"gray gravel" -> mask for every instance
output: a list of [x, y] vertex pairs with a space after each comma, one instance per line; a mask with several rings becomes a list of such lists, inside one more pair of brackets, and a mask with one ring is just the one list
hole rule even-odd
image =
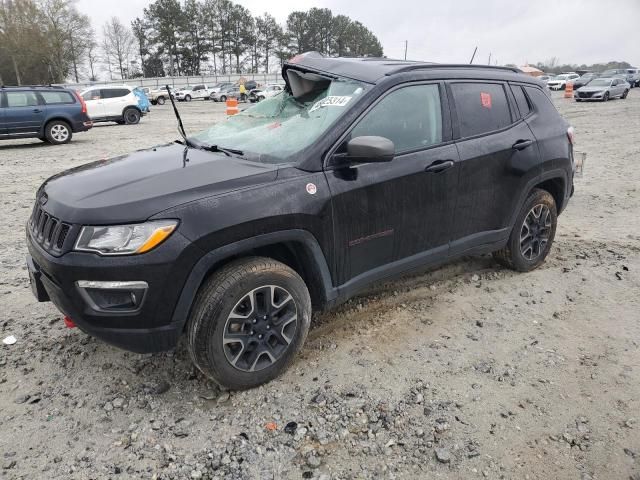
[[[31, 296], [24, 264], [24, 230], [37, 186], [47, 177], [63, 169], [177, 139], [169, 105], [158, 107], [137, 126], [101, 125], [84, 134], [78, 134], [71, 145], [52, 147], [33, 141], [0, 143], [0, 183], [4, 227], [0, 236], [0, 337], [16, 335], [15, 345], [0, 345], [0, 478], [290, 479], [449, 478], [587, 479], [640, 478], [640, 221], [640, 89], [633, 89], [626, 101], [581, 105], [554, 95], [556, 104], [577, 129], [578, 149], [589, 153], [585, 177], [577, 183], [575, 197], [560, 220], [555, 246], [545, 266], [525, 276], [500, 268], [487, 256], [474, 257], [379, 286], [332, 312], [316, 316], [305, 349], [285, 375], [267, 385], [247, 392], [223, 392], [193, 370], [183, 343], [176, 351], [155, 355], [138, 355], [117, 350], [65, 326], [52, 304], [37, 304]], [[202, 102], [180, 105], [188, 131], [194, 132], [223, 117], [223, 106]]]

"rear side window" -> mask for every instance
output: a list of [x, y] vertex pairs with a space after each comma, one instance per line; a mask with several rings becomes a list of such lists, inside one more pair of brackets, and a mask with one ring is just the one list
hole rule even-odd
[[45, 104], [49, 105], [58, 104], [70, 104], [75, 103], [73, 96], [69, 92], [61, 91], [42, 91], [40, 93], [44, 100]]
[[85, 101], [92, 100], [97, 100], [101, 98], [101, 92], [98, 88], [94, 90], [90, 90], [84, 93], [82, 96]]
[[550, 98], [543, 91], [538, 88], [534, 87], [526, 86], [525, 90], [529, 98], [536, 110], [542, 114], [548, 114], [550, 115], [557, 114], [557, 111]]
[[129, 94], [131, 92], [127, 89], [119, 88], [113, 88], [111, 89], [102, 89], [102, 97], [106, 99], [109, 98], [116, 98], [123, 97]]
[[7, 101], [7, 105], [9, 108], [14, 107], [18, 107], [37, 106], [39, 102], [37, 97], [35, 93], [30, 91], [18, 91], [14, 92], [6, 92]]
[[391, 92], [372, 108], [351, 132], [351, 138], [362, 136], [380, 136], [390, 139], [394, 144], [396, 153], [427, 147], [442, 142], [442, 116], [439, 89], [437, 84], [408, 86]]
[[518, 85], [512, 85], [512, 91], [515, 97], [517, 105], [521, 115], [523, 118], [527, 116], [531, 110], [528, 100], [526, 96], [522, 87]]
[[469, 137], [501, 129], [510, 125], [512, 121], [508, 103], [504, 88], [501, 84], [483, 83], [453, 83], [451, 85], [462, 137]]

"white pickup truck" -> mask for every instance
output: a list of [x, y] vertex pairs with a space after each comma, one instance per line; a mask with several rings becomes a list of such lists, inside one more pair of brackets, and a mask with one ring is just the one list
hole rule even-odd
[[179, 101], [186, 101], [188, 102], [194, 99], [200, 99], [209, 100], [211, 93], [213, 93], [213, 85], [198, 84], [192, 87], [187, 87], [183, 89], [176, 91], [175, 98]]

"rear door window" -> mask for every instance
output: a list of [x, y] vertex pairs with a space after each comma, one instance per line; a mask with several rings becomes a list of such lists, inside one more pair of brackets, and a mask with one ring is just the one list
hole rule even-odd
[[109, 89], [102, 89], [102, 97], [106, 99], [111, 98], [116, 98], [123, 97], [129, 94], [131, 92], [127, 89], [121, 88], [111, 88]]
[[12, 92], [6, 92], [7, 104], [8, 108], [16, 107], [20, 107], [37, 106], [39, 103], [37, 96], [34, 92], [28, 91], [14, 91]]
[[495, 83], [475, 83], [455, 83], [451, 84], [460, 129], [461, 137], [469, 137], [486, 133], [508, 127], [512, 122], [511, 113], [503, 85]]
[[101, 91], [98, 89], [93, 89], [95, 90], [90, 90], [85, 92], [82, 96], [85, 101], [94, 100], [98, 100], [102, 98], [101, 95]]
[[527, 98], [522, 87], [518, 85], [512, 85], [512, 91], [516, 100], [516, 103], [518, 107], [521, 117], [526, 117], [530, 113], [531, 109]]
[[43, 97], [45, 104], [49, 105], [58, 104], [71, 104], [75, 103], [73, 96], [69, 92], [61, 91], [41, 91], [40, 94]]
[[439, 88], [435, 83], [425, 85], [415, 85], [401, 88], [390, 93], [375, 105], [354, 128], [351, 133], [351, 138], [362, 136], [379, 136], [387, 138], [394, 143], [396, 153], [428, 147], [442, 142], [442, 115]]

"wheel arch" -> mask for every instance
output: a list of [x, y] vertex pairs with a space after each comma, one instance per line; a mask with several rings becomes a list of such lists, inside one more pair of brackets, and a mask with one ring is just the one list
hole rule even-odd
[[522, 190], [522, 193], [512, 213], [509, 225], [513, 227], [517, 216], [524, 203], [530, 194], [534, 189], [539, 188], [549, 192], [553, 197], [555, 201], [558, 214], [560, 214], [566, 205], [568, 197], [568, 185], [570, 181], [568, 174], [565, 169], [555, 169], [546, 172], [541, 175], [537, 176], [529, 181]]
[[185, 326], [197, 293], [203, 282], [222, 267], [233, 260], [253, 256], [260, 256], [272, 258], [285, 264], [298, 273], [306, 284], [309, 291], [314, 309], [323, 309], [337, 297], [337, 290], [333, 285], [329, 268], [324, 255], [315, 237], [309, 232], [305, 230], [287, 230], [260, 235], [229, 244], [206, 253], [194, 266], [185, 283], [173, 313], [172, 323], [177, 325], [181, 331]]
[[142, 115], [142, 112], [139, 106], [135, 105], [128, 105], [122, 109], [122, 111], [121, 115], [124, 119], [124, 115], [125, 111], [132, 108], [136, 110]]
[[40, 133], [41, 136], [45, 134], [47, 126], [53, 121], [62, 121], [66, 123], [69, 127], [72, 132], [73, 132], [73, 128], [71, 119], [62, 115], [54, 115], [44, 121], [41, 128]]

